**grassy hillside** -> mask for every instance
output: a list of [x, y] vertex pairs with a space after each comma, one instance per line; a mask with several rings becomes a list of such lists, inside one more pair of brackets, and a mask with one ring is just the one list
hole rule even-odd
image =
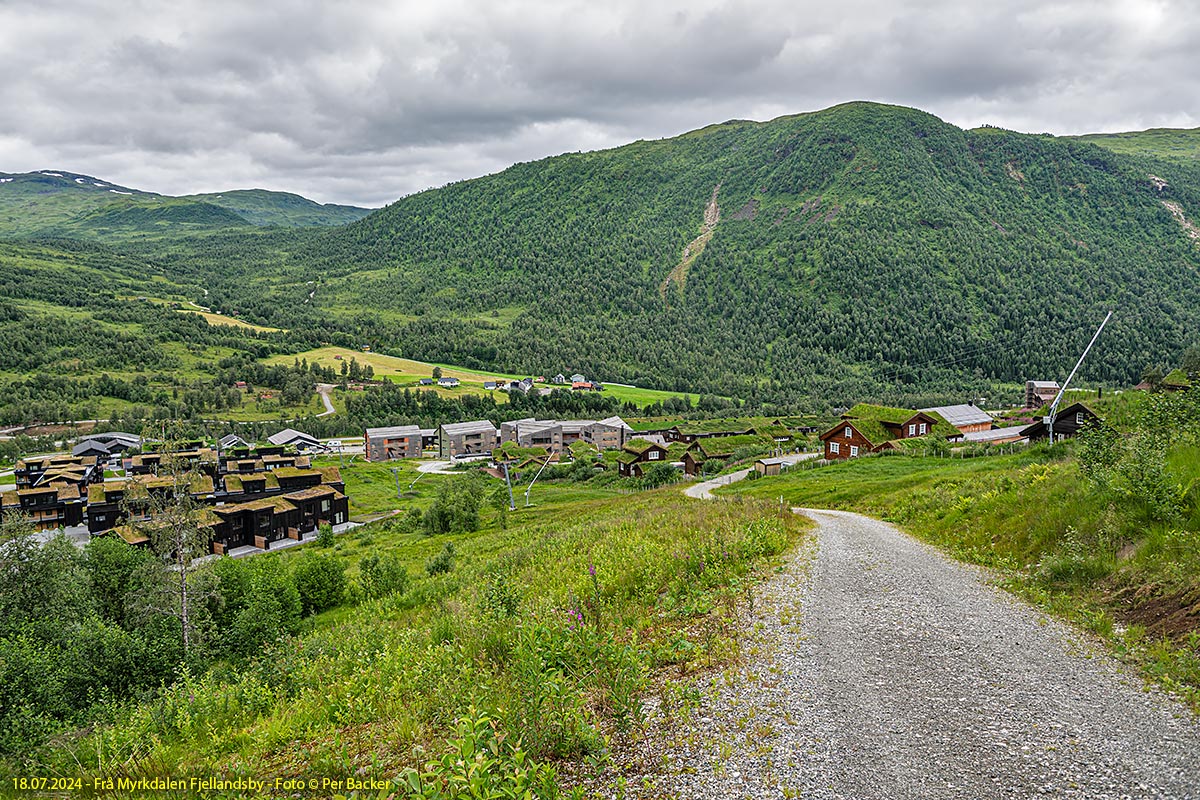
[[965, 459], [898, 456], [864, 458], [737, 485], [721, 492], [765, 499], [784, 497], [791, 505], [855, 510], [885, 519], [963, 559], [997, 569], [1009, 588], [1107, 638], [1116, 651], [1142, 666], [1147, 676], [1183, 693], [1200, 709], [1200, 400], [1195, 397], [1139, 395], [1138, 402], [1121, 401], [1125, 415], [1122, 430], [1097, 434], [1048, 449], [1043, 444], [1017, 454]]
[[315, 226], [337, 226], [358, 220], [369, 214], [373, 210], [354, 206], [331, 204], [320, 204], [295, 194], [256, 189], [182, 196], [182, 199], [205, 203], [228, 209], [251, 224], [259, 226], [300, 227]]
[[[1086, 384], [1132, 385], [1149, 363], [1175, 363], [1200, 326], [1200, 166], [1150, 151], [1128, 156], [1086, 141], [986, 128], [966, 132], [912, 108], [855, 103], [763, 123], [729, 121], [675, 138], [515, 165], [501, 173], [421, 192], [340, 228], [266, 229], [236, 223], [227, 213], [265, 214], [257, 194], [192, 199], [118, 196], [72, 234], [100, 238], [120, 253], [148, 262], [174, 282], [207, 290], [200, 304], [247, 322], [287, 330], [319, 343], [504, 374], [543, 374], [569, 368], [603, 381], [827, 409], [867, 400], [910, 407], [984, 396], [999, 404], [1017, 401], [1016, 387], [1027, 378], [1063, 378], [1106, 309], [1117, 313], [1079, 379]], [[0, 184], [0, 199], [19, 182]]]
[[1200, 129], [1171, 129], [1159, 128], [1144, 131], [1103, 134], [1092, 134], [1075, 137], [1080, 140], [1092, 143], [1111, 151], [1128, 155], [1175, 161], [1194, 164], [1200, 159]]
[[371, 209], [317, 203], [294, 194], [256, 189], [172, 197], [120, 186], [88, 175], [53, 170], [30, 173], [0, 173], [0, 237], [47, 235], [122, 240], [132, 235], [171, 236], [185, 235], [198, 229], [206, 233], [245, 226], [282, 227], [339, 226], [364, 217]]
[[[565, 762], [583, 771], [604, 768], [609, 736], [637, 730], [643, 693], [655, 694], [669, 713], [685, 706], [672, 679], [728, 661], [736, 653], [732, 611], [748, 596], [757, 574], [802, 536], [803, 521], [779, 518], [770, 504], [709, 504], [688, 500], [672, 489], [631, 497], [580, 489], [549, 503], [503, 517], [488, 508], [479, 532], [421, 536], [402, 517], [341, 536], [333, 548], [261, 556], [218, 569], [216, 591], [235, 602], [215, 617], [214, 643], [240, 631], [241, 607], [255, 612], [259, 627], [278, 617], [278, 604], [261, 595], [257, 580], [286, 586], [286, 575], [329, 557], [350, 579], [349, 593], [337, 605], [302, 620], [298, 634], [268, 641], [248, 654], [195, 668], [170, 687], [150, 691], [141, 699], [94, 707], [76, 719], [94, 723], [75, 734], [55, 737], [43, 748], [24, 747], [0, 763], [2, 774], [73, 774], [81, 763], [112, 776], [308, 777], [389, 779], [452, 751], [457, 720], [494, 719], [495, 729], [467, 727], [467, 736], [500, 736], [486, 780], [499, 781], [519, 764], [511, 746], [519, 736], [527, 766], [551, 785], [555, 777], [543, 764]], [[406, 576], [381, 585], [368, 559], [380, 559]], [[240, 575], [257, 581], [236, 588]]]

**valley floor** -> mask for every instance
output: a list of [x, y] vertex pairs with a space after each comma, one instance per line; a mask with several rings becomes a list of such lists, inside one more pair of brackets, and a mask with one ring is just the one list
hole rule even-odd
[[743, 663], [702, 683], [702, 698], [690, 721], [652, 733], [620, 769], [629, 796], [863, 798], [1200, 797], [1200, 725], [1188, 709], [1156, 689], [1144, 690], [1141, 678], [1105, 654], [1100, 643], [1042, 614], [993, 585], [987, 572], [955, 562], [887, 524], [848, 512], [806, 511], [820, 525], [817, 543], [798, 552], [779, 575], [763, 586], [745, 623], [750, 633]]

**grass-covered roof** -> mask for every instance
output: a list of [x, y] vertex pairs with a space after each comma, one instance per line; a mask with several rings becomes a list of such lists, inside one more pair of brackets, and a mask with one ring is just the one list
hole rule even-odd
[[956, 435], [958, 431], [936, 412], [919, 412], [914, 410], [860, 403], [850, 409], [843, 416], [843, 420], [825, 432], [825, 436], [842, 428], [848, 422], [875, 446], [901, 437], [890, 429], [888, 425], [901, 426], [919, 413], [924, 414], [934, 421], [927, 435], [936, 435], [947, 437]]

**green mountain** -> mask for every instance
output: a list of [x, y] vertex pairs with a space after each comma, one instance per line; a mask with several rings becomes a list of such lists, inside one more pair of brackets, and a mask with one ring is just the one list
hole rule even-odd
[[[899, 399], [986, 389], [987, 383], [1063, 377], [1107, 308], [1118, 312], [1081, 378], [1132, 383], [1146, 363], [1172, 360], [1200, 331], [1200, 256], [1192, 223], [1200, 214], [1200, 171], [1187, 163], [1118, 154], [1087, 142], [987, 128], [966, 132], [918, 110], [863, 103], [761, 123], [733, 121], [670, 139], [550, 158], [405, 198], [356, 223], [304, 243], [287, 254], [289, 267], [251, 291], [244, 277], [213, 290], [217, 306], [292, 328], [302, 281], [321, 281], [309, 311], [354, 315], [352, 329], [378, 346], [434, 360], [539, 373], [566, 364], [603, 379], [846, 405], [857, 398]], [[276, 300], [266, 309], [263, 290]]]
[[1194, 164], [1200, 162], [1200, 129], [1173, 129], [1159, 128], [1144, 131], [1103, 134], [1091, 134], [1074, 137], [1079, 140], [1090, 142], [1109, 150], [1124, 154], [1177, 161]]
[[258, 189], [251, 189], [208, 194], [187, 195], [181, 198], [210, 204], [228, 209], [252, 224], [259, 226], [299, 227], [316, 226], [336, 226], [359, 220], [371, 213], [372, 209], [333, 204], [320, 204], [296, 194]]
[[[204, 290], [193, 300], [244, 320], [286, 329], [307, 341], [331, 342], [444, 363], [531, 374], [579, 371], [601, 380], [827, 407], [871, 400], [903, 405], [980, 395], [1016, 399], [1015, 384], [1029, 378], [1063, 378], [1107, 309], [1117, 312], [1079, 380], [1130, 385], [1149, 363], [1175, 363], [1200, 330], [1200, 166], [1150, 150], [1119, 152], [1076, 138], [1028, 135], [995, 128], [963, 130], [917, 110], [865, 102], [764, 122], [731, 121], [672, 138], [518, 164], [502, 172], [409, 196], [352, 224], [333, 229], [263, 229], [219, 215], [252, 213], [246, 208], [214, 205], [230, 196], [161, 200], [125, 196], [76, 221], [114, 250], [144, 261], [175, 284]], [[153, 200], [163, 216], [147, 214]]]
[[[125, 237], [135, 233], [163, 234], [165, 228], [179, 222], [187, 226], [184, 231], [211, 232], [244, 225], [286, 227], [339, 226], [366, 216], [372, 210], [348, 206], [317, 203], [294, 194], [257, 189], [172, 197], [125, 187], [82, 174], [53, 170], [28, 173], [0, 173], [0, 237], [21, 237], [35, 235], [70, 236], [85, 238]], [[183, 231], [170, 231], [172, 236]]]

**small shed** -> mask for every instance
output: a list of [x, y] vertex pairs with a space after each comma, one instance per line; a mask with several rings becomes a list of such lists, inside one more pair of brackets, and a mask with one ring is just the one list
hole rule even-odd
[[788, 464], [787, 459], [780, 457], [769, 457], [757, 459], [754, 465], [755, 470], [759, 476], [772, 476], [781, 474], [783, 467]]

